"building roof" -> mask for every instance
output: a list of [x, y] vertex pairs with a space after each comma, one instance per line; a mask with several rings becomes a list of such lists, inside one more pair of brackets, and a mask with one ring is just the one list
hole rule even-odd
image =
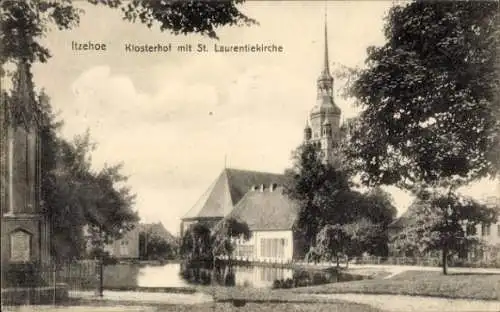
[[281, 174], [253, 171], [227, 168], [222, 171], [218, 177], [210, 186], [207, 190], [198, 200], [195, 204], [182, 219], [213, 218], [222, 218], [230, 213], [233, 208], [253, 186], [262, 184], [268, 187], [273, 183], [283, 184], [285, 177]]
[[262, 190], [258, 189], [249, 191], [235, 207], [233, 211], [227, 216], [246, 223], [252, 231], [259, 230], [290, 230], [295, 222], [299, 211], [297, 203], [289, 198], [283, 191], [283, 187], [278, 186], [275, 190], [269, 188]]
[[419, 201], [412, 203], [408, 208], [400, 217], [396, 218], [393, 222], [388, 225], [389, 228], [394, 229], [401, 229], [408, 226], [413, 225], [416, 221], [414, 217], [414, 211], [418, 209], [418, 205], [422, 204]]
[[158, 223], [140, 223], [138, 227], [140, 232], [145, 232], [149, 234], [147, 235], [154, 235], [162, 238], [169, 242], [173, 242], [177, 240], [176, 239], [175, 236], [170, 233], [164, 226], [161, 222], [156, 222]]

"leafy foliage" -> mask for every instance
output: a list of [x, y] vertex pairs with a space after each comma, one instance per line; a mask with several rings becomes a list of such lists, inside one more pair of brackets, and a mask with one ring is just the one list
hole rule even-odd
[[[364, 110], [351, 126], [348, 136], [349, 144], [346, 149], [345, 154], [353, 168], [361, 173], [362, 182], [368, 185], [392, 184], [418, 193], [423, 189], [429, 190], [432, 200], [415, 207], [416, 213], [410, 216], [418, 221], [401, 233], [399, 242], [410, 252], [416, 253], [428, 250], [441, 250], [443, 255], [443, 270], [445, 274], [448, 253], [471, 241], [463, 232], [461, 222], [490, 222], [488, 213], [479, 204], [464, 200], [454, 193], [458, 187], [489, 175], [494, 176], [499, 172], [500, 164], [498, 153], [500, 149], [500, 75], [498, 57], [500, 26], [499, 1], [428, 2], [418, 0], [402, 6], [393, 6], [388, 15], [385, 30], [386, 43], [382, 46], [368, 48], [367, 69], [354, 71], [348, 93], [355, 97]], [[445, 195], [438, 195], [443, 189], [447, 190]]]
[[193, 260], [212, 260], [213, 258], [212, 247], [213, 239], [211, 235], [210, 229], [205, 225], [201, 223], [196, 223], [188, 228], [184, 234], [182, 238], [180, 249], [180, 254], [182, 259], [190, 261]]
[[39, 96], [44, 122], [41, 130], [42, 148], [42, 207], [47, 216], [52, 222], [52, 252], [57, 259], [65, 259], [82, 256], [88, 238], [84, 237], [83, 228], [87, 228], [92, 247], [102, 247], [102, 244], [108, 243], [115, 239], [121, 238], [125, 232], [133, 228], [138, 219], [137, 213], [132, 210], [135, 196], [126, 185], [127, 178], [120, 173], [122, 165], [108, 166], [98, 171], [92, 170], [90, 154], [95, 146], [91, 143], [89, 133], [75, 138], [74, 142], [69, 142], [59, 136], [58, 132], [62, 123], [56, 121], [47, 96], [43, 93]]
[[231, 256], [234, 250], [235, 239], [249, 240], [251, 237], [251, 232], [247, 224], [232, 218], [225, 218], [217, 223], [212, 229], [201, 223], [197, 223], [188, 228], [188, 229], [182, 238], [182, 242], [180, 250], [181, 258], [189, 260], [209, 260], [216, 256]]
[[499, 43], [499, 33], [498, 1], [475, 1], [441, 2], [415, 1], [405, 6], [394, 6], [388, 16], [385, 31], [386, 45], [368, 48], [367, 68], [357, 73], [357, 77], [350, 87], [350, 94], [355, 97], [364, 109], [350, 133], [350, 147], [347, 154], [356, 163], [356, 167], [363, 172], [362, 179], [367, 184], [395, 184], [412, 189], [416, 184], [437, 185], [459, 185], [498, 171], [497, 154], [500, 139], [499, 104], [499, 78], [497, 50]]
[[176, 256], [176, 246], [162, 237], [154, 234], [150, 234], [145, 232], [140, 232], [139, 237], [140, 255], [141, 259], [154, 260], [158, 260], [171, 259]]
[[246, 241], [251, 238], [251, 232], [247, 224], [232, 218], [228, 218], [221, 221], [216, 225], [212, 232], [213, 238], [213, 251], [215, 255], [220, 256], [226, 256], [230, 257], [234, 250], [234, 239], [242, 239]]
[[348, 238], [347, 234], [342, 226], [338, 224], [333, 225], [329, 224], [322, 228], [319, 232], [317, 236], [315, 249], [320, 256], [325, 260], [330, 260], [337, 259], [338, 262], [339, 257], [347, 253], [347, 244]]
[[[303, 233], [306, 240], [306, 253], [311, 247], [315, 247], [314, 253], [324, 257], [330, 258], [329, 249], [338, 253], [348, 254], [357, 250], [366, 251], [375, 254], [385, 254], [387, 250], [387, 235], [385, 230], [396, 214], [396, 210], [389, 195], [379, 188], [375, 188], [364, 194], [351, 189], [348, 175], [344, 172], [322, 162], [319, 149], [313, 145], [306, 144], [298, 148], [295, 157], [294, 168], [287, 171], [290, 183], [287, 187], [287, 194], [294, 200], [299, 202], [299, 213], [296, 225], [296, 230]], [[373, 235], [363, 246], [348, 245], [346, 238], [351, 236], [354, 243], [361, 234], [356, 231], [356, 225], [363, 225], [362, 230], [369, 230]], [[332, 237], [342, 238], [340, 242]], [[368, 223], [374, 227], [368, 227]], [[352, 227], [346, 227], [349, 223]], [[371, 231], [376, 228], [377, 232]]]
[[[80, 15], [85, 12], [80, 9], [70, 0], [55, 1], [43, 0], [5, 0], [0, 2], [0, 23], [2, 30], [0, 34], [0, 64], [17, 59], [26, 59], [29, 63], [38, 62], [46, 62], [51, 55], [49, 50], [39, 40], [45, 36], [52, 25], [62, 30], [78, 26]], [[172, 0], [159, 1], [139, 0], [128, 1], [116, 0], [88, 0], [88, 2], [97, 5], [102, 5], [114, 9], [121, 9], [124, 20], [143, 23], [148, 27], [158, 24], [161, 31], [169, 31], [175, 34], [197, 33], [212, 38], [217, 38], [216, 29], [222, 26], [245, 25], [255, 24], [257, 22], [240, 12], [237, 6], [243, 2], [242, 0], [221, 1], [198, 1], [190, 0], [186, 1]]]
[[312, 144], [304, 144], [298, 148], [294, 156], [294, 167], [286, 172], [289, 183], [286, 187], [286, 192], [292, 200], [296, 200], [299, 204], [300, 209], [296, 226], [298, 231], [302, 232], [306, 241], [306, 248], [313, 246], [315, 238], [321, 228], [329, 223], [330, 219], [343, 219], [348, 212], [342, 205], [336, 205], [343, 202], [346, 203], [349, 199], [349, 186], [347, 177], [340, 171], [335, 170], [335, 168], [322, 162], [319, 148]]
[[345, 254], [349, 257], [360, 256], [364, 253], [379, 254], [381, 250], [379, 248], [384, 248], [387, 243], [385, 239], [385, 229], [382, 224], [377, 224], [364, 218], [361, 218], [353, 222], [344, 225], [343, 228], [348, 238], [346, 242], [347, 246]]

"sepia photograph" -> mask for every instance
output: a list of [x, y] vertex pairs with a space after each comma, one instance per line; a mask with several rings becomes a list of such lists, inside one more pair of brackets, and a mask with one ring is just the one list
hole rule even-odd
[[0, 137], [1, 311], [196, 312], [258, 311], [271, 312], [313, 312], [500, 311], [500, 1], [355, 0], [0, 0]]

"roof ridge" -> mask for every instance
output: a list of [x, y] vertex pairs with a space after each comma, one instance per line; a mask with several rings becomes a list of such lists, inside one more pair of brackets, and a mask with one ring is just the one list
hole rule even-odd
[[227, 172], [234, 171], [244, 172], [251, 173], [260, 173], [265, 174], [280, 175], [284, 175], [283, 173], [271, 172], [256, 170], [251, 170], [236, 168], [225, 168], [224, 171], [229, 171]]

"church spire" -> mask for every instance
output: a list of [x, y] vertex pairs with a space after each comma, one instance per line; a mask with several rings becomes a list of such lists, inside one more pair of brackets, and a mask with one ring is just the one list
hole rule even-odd
[[324, 59], [323, 70], [322, 74], [328, 76], [330, 75], [329, 65], [328, 50], [328, 41], [327, 22], [327, 13], [326, 4], [325, 6], [325, 10], [324, 33]]

